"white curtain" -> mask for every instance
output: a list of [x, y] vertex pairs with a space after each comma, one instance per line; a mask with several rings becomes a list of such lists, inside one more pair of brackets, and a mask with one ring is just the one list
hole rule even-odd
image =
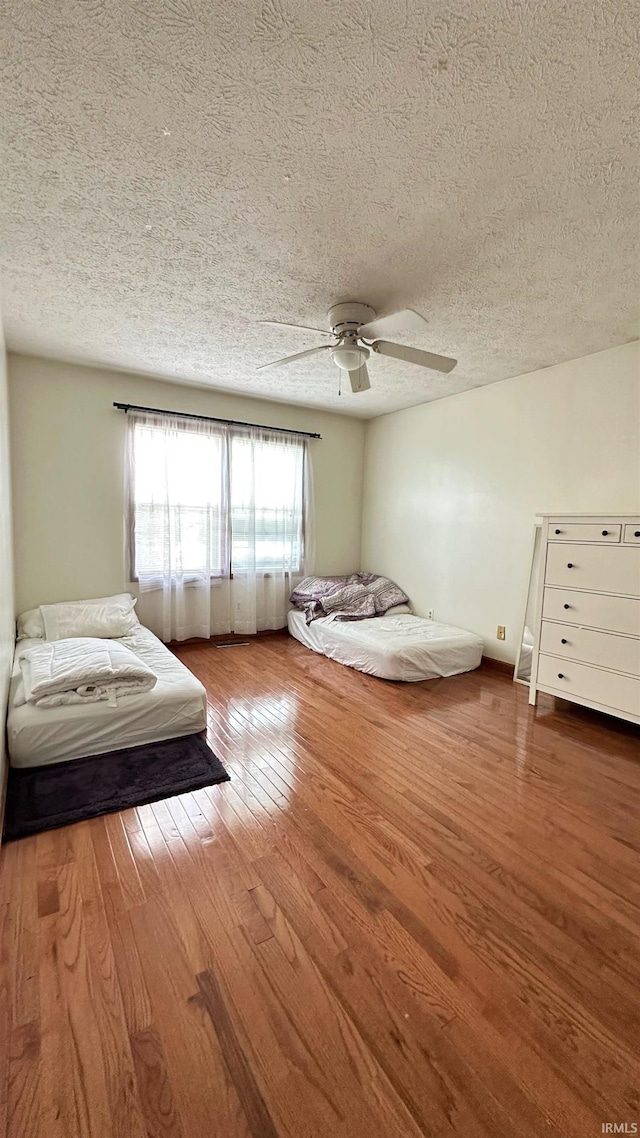
[[289, 595], [295, 583], [313, 570], [314, 546], [313, 493], [309, 446], [305, 438], [262, 428], [244, 428], [150, 413], [128, 411], [127, 469], [130, 578], [138, 593], [139, 619], [166, 641], [234, 632], [246, 634], [285, 626]]
[[127, 477], [129, 504], [130, 578], [139, 588], [138, 610], [142, 622], [146, 612], [156, 632], [166, 641], [211, 635], [213, 586], [227, 575], [229, 561], [228, 538], [228, 439], [225, 428], [206, 421], [128, 411]]
[[304, 511], [305, 501], [311, 501], [307, 463], [308, 448], [305, 439], [259, 428], [239, 432], [236, 428], [230, 442], [231, 567], [229, 629], [246, 635], [264, 629], [276, 629], [285, 626], [289, 596], [295, 583], [304, 576], [311, 559], [309, 550], [312, 528], [310, 510]]

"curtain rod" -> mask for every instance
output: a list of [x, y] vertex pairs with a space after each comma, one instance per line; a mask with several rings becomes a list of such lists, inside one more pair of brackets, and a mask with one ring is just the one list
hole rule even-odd
[[285, 428], [268, 426], [240, 421], [181, 412], [116, 402], [114, 402], [113, 407], [128, 413], [129, 410], [149, 412], [168, 416], [222, 423], [228, 425], [234, 425], [253, 428], [261, 428], [265, 430], [302, 436], [314, 439], [322, 439], [321, 434]]

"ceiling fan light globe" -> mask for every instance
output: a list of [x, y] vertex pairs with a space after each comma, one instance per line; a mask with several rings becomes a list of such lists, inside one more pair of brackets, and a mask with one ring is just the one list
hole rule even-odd
[[356, 346], [338, 346], [331, 349], [331, 355], [334, 363], [340, 368], [348, 372], [357, 371], [366, 361], [369, 355], [368, 349]]

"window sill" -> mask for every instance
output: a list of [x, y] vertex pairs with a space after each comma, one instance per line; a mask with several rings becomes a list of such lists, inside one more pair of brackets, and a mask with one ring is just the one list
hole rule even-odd
[[[181, 584], [187, 587], [193, 587], [203, 583], [203, 578], [195, 575], [184, 575], [182, 578], [175, 574], [171, 574], [171, 585]], [[153, 588], [162, 588], [165, 582], [165, 578], [163, 574], [158, 574], [150, 577], [146, 583], [146, 587]], [[212, 583], [216, 582], [220, 583], [231, 578], [229, 574], [221, 575], [210, 575], [209, 580]], [[140, 585], [140, 580], [139, 576], [133, 576], [129, 582], [134, 585]]]

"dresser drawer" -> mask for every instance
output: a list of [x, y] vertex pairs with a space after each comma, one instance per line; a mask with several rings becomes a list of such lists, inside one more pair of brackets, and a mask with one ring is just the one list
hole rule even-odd
[[633, 638], [576, 626], [543, 621], [541, 630], [540, 649], [541, 653], [554, 655], [581, 662], [640, 676], [640, 639]]
[[556, 523], [550, 522], [548, 529], [548, 540], [556, 542], [568, 541], [573, 542], [605, 542], [615, 543], [620, 541], [622, 526], [618, 523], [612, 524], [602, 523], [598, 524], [588, 523]]
[[630, 543], [640, 544], [640, 523], [633, 523], [624, 525], [624, 532], [623, 541]]
[[561, 660], [545, 655], [540, 655], [538, 666], [538, 684], [543, 687], [552, 688], [556, 694], [565, 698], [585, 699], [612, 709], [640, 716], [640, 678], [621, 675], [584, 664]]
[[569, 589], [545, 588], [542, 615], [544, 620], [553, 620], [626, 634], [640, 636], [640, 600], [594, 593], [583, 593]]
[[560, 543], [549, 543], [547, 553], [545, 583], [573, 588], [636, 596], [640, 596], [640, 547], [618, 545], [613, 547], [590, 545], [575, 545]]

